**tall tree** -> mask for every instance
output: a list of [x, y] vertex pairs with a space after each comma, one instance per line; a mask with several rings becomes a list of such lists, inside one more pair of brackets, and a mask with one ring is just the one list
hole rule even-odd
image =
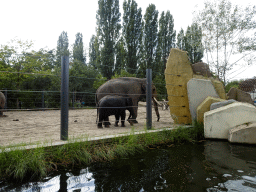
[[110, 79], [113, 74], [115, 63], [115, 47], [118, 41], [119, 37], [119, 32], [121, 28], [120, 19], [121, 15], [119, 11], [119, 0], [99, 0], [98, 3], [99, 7], [96, 18], [97, 18], [97, 31], [100, 48], [101, 56], [101, 63], [100, 68], [103, 75], [109, 79]]
[[205, 48], [207, 61], [210, 65], [215, 71], [218, 76], [223, 80], [224, 84], [226, 83], [228, 72], [233, 69], [235, 65], [247, 64], [249, 63], [245, 63], [252, 58], [256, 58], [251, 56], [256, 54], [253, 50], [253, 46], [251, 46], [251, 41], [254, 41], [255, 46], [255, 37], [252, 35], [256, 28], [256, 22], [254, 19], [256, 12], [256, 7], [248, 7], [244, 8], [240, 6], [236, 5], [232, 5], [230, 1], [226, 0], [219, 0], [217, 1], [207, 1], [204, 5], [204, 9], [198, 12], [194, 20], [199, 23], [202, 27], [204, 43], [203, 43]]
[[189, 59], [192, 64], [199, 62], [203, 57], [203, 53], [204, 51], [202, 43], [202, 32], [201, 27], [196, 23], [194, 23], [190, 26], [192, 27], [188, 27], [186, 32], [185, 39], [185, 51], [187, 51]]
[[177, 48], [179, 48], [181, 50], [185, 50], [185, 36], [184, 31], [181, 27], [181, 29], [177, 36], [177, 45], [176, 43]]
[[90, 40], [89, 47], [89, 64], [93, 66], [95, 68], [99, 68], [100, 64], [100, 55], [99, 46], [98, 37], [94, 35], [93, 35]]
[[[157, 45], [158, 22], [158, 10], [157, 12], [156, 7], [154, 4], [150, 4], [147, 8], [144, 17], [145, 22], [144, 31], [143, 43], [144, 51], [144, 62], [140, 67], [141, 72], [145, 75], [145, 71], [147, 68], [151, 68], [153, 72], [154, 71], [156, 70], [155, 61]], [[153, 76], [154, 78], [154, 73]]]
[[126, 52], [124, 46], [124, 41], [122, 37], [117, 44], [116, 49], [116, 63], [114, 72], [115, 76], [116, 74], [119, 75], [121, 74], [121, 70], [126, 68], [125, 59], [126, 61]]
[[166, 15], [163, 11], [159, 20], [159, 24], [158, 43], [158, 51], [160, 51], [159, 56], [159, 60], [157, 64], [159, 69], [159, 71], [162, 75], [164, 73], [165, 67], [170, 51], [171, 48], [175, 47], [176, 32], [174, 29], [174, 21], [173, 17], [170, 13], [170, 11], [168, 11], [167, 10]]
[[67, 32], [63, 31], [59, 37], [57, 44], [56, 61], [56, 66], [59, 67], [61, 66], [61, 57], [64, 56], [69, 56], [69, 48], [68, 50], [69, 42]]
[[73, 46], [73, 59], [81, 62], [82, 63], [86, 63], [86, 58], [84, 54], [84, 50], [83, 47], [84, 49], [83, 42], [83, 35], [81, 33], [77, 33], [76, 36], [75, 42]]
[[138, 66], [139, 58], [141, 54], [141, 46], [143, 30], [142, 11], [140, 7], [139, 9], [137, 3], [133, 0], [125, 0], [123, 4], [123, 12], [124, 10], [123, 19], [123, 31], [124, 41], [126, 49], [127, 55], [126, 53], [127, 70], [130, 74], [131, 73], [135, 74]]

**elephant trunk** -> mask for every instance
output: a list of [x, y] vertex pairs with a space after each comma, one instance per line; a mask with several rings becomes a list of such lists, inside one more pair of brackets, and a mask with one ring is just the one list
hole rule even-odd
[[158, 109], [159, 102], [157, 101], [155, 97], [153, 97], [153, 102], [155, 111], [158, 118], [157, 121], [159, 121], [160, 117]]

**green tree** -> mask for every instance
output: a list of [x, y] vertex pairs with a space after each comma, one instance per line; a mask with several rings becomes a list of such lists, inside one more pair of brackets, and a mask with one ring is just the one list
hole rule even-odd
[[[126, 67], [126, 61], [125, 63], [126, 55], [126, 51], [125, 51], [123, 38], [121, 38], [117, 44], [116, 49], [116, 63], [115, 67], [114, 74], [120, 74], [122, 69], [125, 69]], [[126, 70], [128, 70], [127, 68]]]
[[119, 0], [99, 0], [98, 3], [99, 7], [96, 18], [97, 18], [97, 31], [101, 56], [101, 65], [99, 66], [103, 75], [109, 79], [110, 79], [113, 74], [114, 69], [115, 65], [115, 48], [119, 38], [119, 32], [121, 28], [120, 19], [121, 15], [119, 11]]
[[95, 68], [99, 68], [100, 64], [100, 54], [99, 45], [98, 38], [94, 35], [93, 35], [90, 40], [89, 47], [89, 64], [93, 66]]
[[185, 36], [184, 31], [181, 27], [181, 29], [177, 36], [177, 45], [176, 43], [177, 48], [179, 48], [181, 50], [185, 50]]
[[59, 69], [61, 66], [61, 57], [64, 56], [69, 56], [69, 51], [68, 46], [69, 48], [69, 42], [67, 32], [63, 31], [59, 37], [57, 44], [56, 61], [56, 65]]
[[83, 47], [84, 49], [83, 42], [83, 35], [81, 33], [77, 33], [76, 35], [76, 39], [74, 44], [73, 47], [73, 59], [81, 62], [82, 63], [86, 63], [86, 58], [84, 54], [84, 50]]
[[162, 74], [164, 74], [164, 72], [166, 64], [170, 51], [171, 48], [175, 47], [176, 32], [174, 29], [174, 21], [173, 17], [170, 13], [170, 11], [168, 11], [167, 10], [166, 15], [163, 11], [159, 20], [159, 24], [158, 43], [158, 54], [159, 54], [156, 65], [158, 66], [158, 71]]
[[203, 57], [203, 53], [204, 51], [202, 43], [202, 32], [201, 27], [199, 27], [197, 23], [194, 23], [190, 26], [192, 27], [188, 27], [186, 32], [185, 39], [185, 51], [187, 51], [189, 59], [192, 64], [199, 62]]
[[243, 65], [250, 64], [251, 58], [255, 58], [255, 51], [253, 51], [253, 46], [250, 44], [253, 39], [255, 45], [255, 37], [251, 38], [254, 31], [255, 33], [256, 23], [254, 19], [256, 12], [256, 7], [249, 7], [243, 8], [242, 6], [234, 5], [228, 0], [219, 0], [217, 1], [206, 1], [204, 4], [204, 10], [198, 11], [195, 17], [195, 21], [201, 25], [203, 34], [203, 44], [205, 48], [207, 63], [213, 68], [215, 72], [222, 80], [225, 84], [227, 80], [228, 72], [233, 69], [237, 65]]
[[[152, 69], [153, 72], [156, 71], [157, 67], [155, 64], [156, 55], [157, 43], [158, 23], [158, 10], [157, 12], [156, 7], [154, 4], [150, 4], [147, 8], [144, 17], [145, 26], [144, 27], [143, 46], [144, 47], [143, 54], [143, 64], [142, 62], [139, 69], [140, 71], [140, 76], [146, 77], [145, 76], [146, 70], [147, 68]], [[153, 79], [156, 73], [153, 73]]]
[[136, 73], [138, 66], [139, 61], [141, 54], [141, 47], [143, 31], [142, 11], [134, 0], [129, 0], [127, 1], [125, 0], [123, 4], [123, 12], [124, 10], [123, 19], [123, 26], [122, 24], [123, 30], [124, 41], [125, 45], [127, 54], [126, 53], [127, 71], [130, 73]]

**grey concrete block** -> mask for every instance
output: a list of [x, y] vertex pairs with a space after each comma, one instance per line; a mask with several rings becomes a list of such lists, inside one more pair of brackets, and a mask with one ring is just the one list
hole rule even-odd
[[237, 100], [231, 99], [229, 100], [228, 100], [220, 102], [212, 103], [210, 107], [210, 110], [213, 110], [227, 105], [238, 101], [235, 101]]
[[192, 78], [194, 79], [189, 80], [187, 84], [188, 97], [189, 103], [190, 112], [192, 120], [196, 120], [197, 118], [197, 109], [200, 104], [209, 96], [219, 98], [219, 97], [211, 81], [209, 80], [202, 79], [198, 79]]

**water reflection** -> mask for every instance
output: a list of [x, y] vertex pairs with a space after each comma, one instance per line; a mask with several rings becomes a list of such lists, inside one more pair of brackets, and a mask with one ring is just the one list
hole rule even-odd
[[219, 141], [208, 141], [198, 144], [172, 145], [164, 149], [152, 149], [134, 158], [116, 160], [110, 163], [96, 163], [85, 169], [79, 170], [74, 170], [59, 174], [51, 178], [45, 178], [45, 180], [40, 182], [28, 183], [18, 186], [11, 184], [6, 184], [0, 183], [0, 191], [127, 191], [134, 191], [138, 192], [147, 191], [241, 191], [256, 191], [256, 147], [252, 146], [232, 145], [227, 142]]

